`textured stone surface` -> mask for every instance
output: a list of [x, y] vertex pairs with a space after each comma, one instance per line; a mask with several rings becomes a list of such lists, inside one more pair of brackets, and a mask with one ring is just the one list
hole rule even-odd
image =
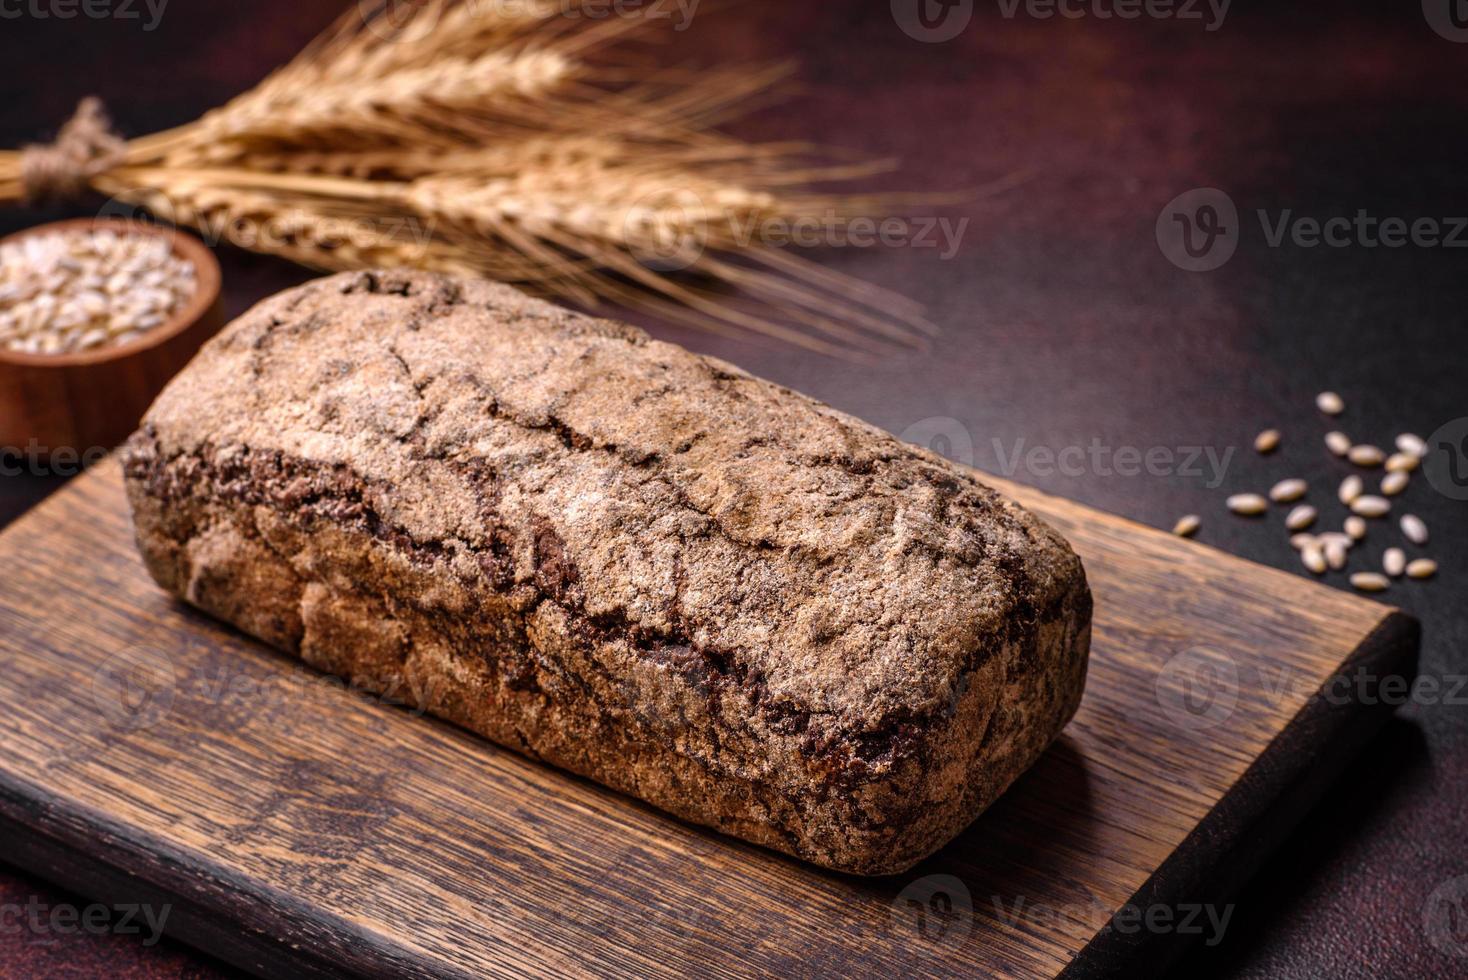
[[370, 686], [425, 691], [429, 709], [506, 745], [638, 796], [681, 816], [834, 868], [871, 874], [900, 870], [949, 840], [1035, 759], [1077, 708], [1084, 680], [1091, 603], [1079, 559], [1048, 526], [944, 460], [810, 399], [620, 325], [571, 313], [495, 285], [415, 273], [337, 275], [267, 299], [223, 332], [158, 400], [124, 456], [140, 545], [150, 571], [166, 589], [311, 663]]

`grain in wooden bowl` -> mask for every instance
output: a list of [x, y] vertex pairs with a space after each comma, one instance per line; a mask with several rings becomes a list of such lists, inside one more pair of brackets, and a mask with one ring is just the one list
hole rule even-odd
[[32, 228], [0, 241], [0, 447], [20, 451], [30, 458], [46, 459], [63, 449], [80, 458], [95, 448], [111, 448], [129, 433], [160, 389], [222, 324], [219, 266], [211, 251], [197, 239], [169, 228], [117, 218], [93, 218], [57, 222]]

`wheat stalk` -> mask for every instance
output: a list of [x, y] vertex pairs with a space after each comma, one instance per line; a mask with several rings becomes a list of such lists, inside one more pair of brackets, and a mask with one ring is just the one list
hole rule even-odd
[[[635, 16], [592, 22], [560, 16], [564, 1], [504, 4], [487, 0], [428, 0], [400, 24], [355, 10], [253, 89], [191, 124], [119, 144], [82, 111], [41, 161], [117, 201], [203, 233], [208, 240], [282, 256], [323, 271], [401, 265], [495, 278], [590, 307], [614, 301], [726, 334], [756, 334], [824, 352], [859, 355], [919, 344], [931, 328], [911, 301], [807, 263], [760, 238], [766, 224], [836, 223], [883, 214], [891, 201], [804, 191], [812, 183], [861, 177], [883, 167], [880, 163], [813, 163], [810, 148], [797, 144], [751, 145], [719, 133], [715, 124], [757, 99], [788, 70], [785, 66], [703, 72], [639, 67], [627, 46], [654, 25]], [[18, 200], [36, 189], [36, 156], [0, 151], [0, 200]]]

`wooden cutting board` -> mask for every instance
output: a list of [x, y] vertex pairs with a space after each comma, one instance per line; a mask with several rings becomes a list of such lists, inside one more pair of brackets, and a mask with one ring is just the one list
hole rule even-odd
[[268, 975], [520, 976], [525, 974], [710, 975], [1083, 975], [1154, 967], [1190, 940], [1213, 938], [1229, 894], [1386, 715], [1360, 693], [1371, 677], [1415, 672], [1417, 623], [1392, 608], [986, 476], [1054, 523], [1082, 553], [1097, 601], [1089, 686], [1079, 715], [1048, 754], [962, 836], [909, 873], [881, 880], [838, 876], [692, 826], [438, 722], [367, 698], [171, 601], [150, 582], [134, 551], [117, 465], [111, 460], [78, 479], [0, 534], [0, 746], [0, 856], [101, 900], [170, 903], [169, 932], [243, 967]]

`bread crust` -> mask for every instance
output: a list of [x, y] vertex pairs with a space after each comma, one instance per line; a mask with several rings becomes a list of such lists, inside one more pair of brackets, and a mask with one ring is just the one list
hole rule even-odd
[[1084, 685], [1092, 602], [1079, 558], [1053, 529], [957, 467], [818, 402], [619, 324], [575, 314], [498, 285], [421, 273], [336, 274], [267, 299], [228, 326], [164, 391], [122, 453], [139, 547], [152, 577], [173, 594], [314, 665], [373, 689], [421, 692], [428, 710], [527, 755], [587, 776], [687, 819], [834, 869], [863, 874], [897, 873], [948, 842], [1035, 760], [1076, 711]]

